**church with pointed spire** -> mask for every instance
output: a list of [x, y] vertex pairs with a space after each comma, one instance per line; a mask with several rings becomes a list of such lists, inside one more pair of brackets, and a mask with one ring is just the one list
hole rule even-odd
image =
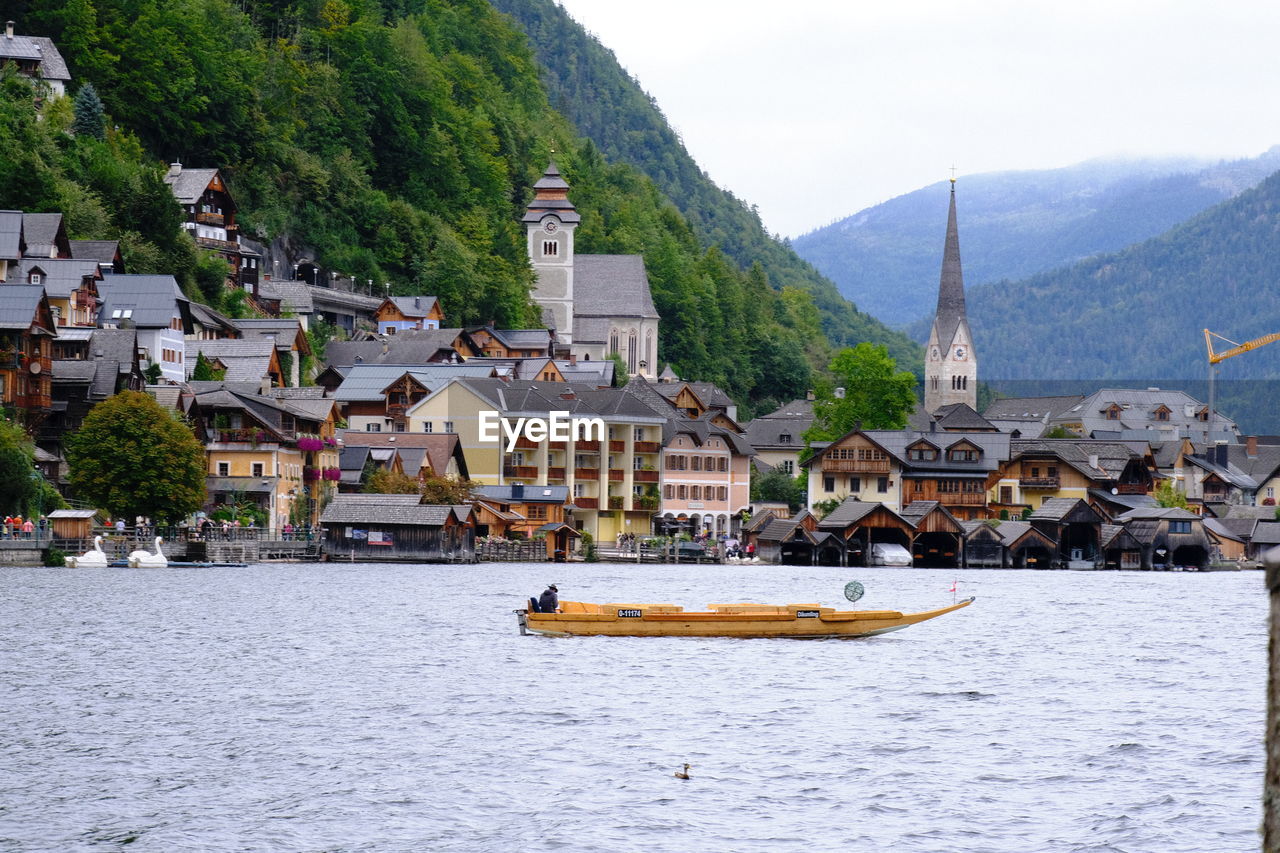
[[952, 178], [949, 209], [936, 313], [925, 355], [925, 380], [924, 411], [931, 415], [944, 406], [963, 403], [977, 410], [977, 359], [972, 334], [967, 321], [964, 289], [959, 246], [954, 178]]
[[553, 161], [534, 185], [535, 195], [521, 219], [526, 228], [528, 257], [537, 278], [533, 298], [542, 308], [545, 325], [556, 332], [558, 341], [580, 360], [601, 360], [616, 354], [622, 359], [629, 375], [657, 379], [659, 316], [654, 305], [643, 259], [640, 255], [614, 255], [576, 254], [573, 233], [582, 219], [568, 197], [569, 186]]

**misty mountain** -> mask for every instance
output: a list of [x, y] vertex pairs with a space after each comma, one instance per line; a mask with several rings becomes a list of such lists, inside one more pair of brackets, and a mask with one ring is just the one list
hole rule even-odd
[[[1096, 160], [1061, 169], [994, 173], [963, 177], [956, 185], [963, 266], [967, 286], [1005, 279], [1017, 280], [1105, 252], [1112, 252], [1154, 236], [1251, 187], [1280, 168], [1279, 145], [1256, 158], [1214, 164], [1186, 159]], [[795, 251], [836, 282], [843, 294], [889, 325], [917, 324], [910, 329], [919, 338], [920, 320], [934, 311], [946, 218], [948, 182], [942, 181], [883, 203], [793, 240]]]

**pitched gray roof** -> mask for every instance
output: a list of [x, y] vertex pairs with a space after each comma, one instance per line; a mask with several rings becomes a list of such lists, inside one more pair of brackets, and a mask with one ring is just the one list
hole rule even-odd
[[93, 260], [100, 264], [111, 265], [115, 263], [115, 257], [119, 250], [119, 242], [114, 240], [70, 240], [69, 243], [73, 258], [83, 260]]
[[1067, 410], [1083, 401], [1083, 395], [1068, 395], [1063, 396], [1026, 397], [999, 399], [992, 402], [982, 414], [987, 420], [1030, 421], [1040, 421], [1046, 418], [1050, 418]]
[[819, 522], [819, 528], [844, 528], [859, 521], [884, 505], [877, 502], [864, 502], [852, 497], [846, 499]]
[[0, 329], [28, 329], [36, 317], [41, 300], [45, 298], [45, 290], [41, 285], [18, 284], [5, 284], [0, 287]]
[[[1189, 436], [1203, 441], [1207, 424], [1196, 419], [1196, 413], [1205, 407], [1204, 403], [1179, 390], [1102, 388], [1087, 397], [1079, 403], [1051, 417], [1050, 423], [1080, 423], [1086, 435], [1097, 433], [1138, 433], [1154, 437], [1167, 433]], [[1238, 434], [1237, 425], [1219, 411], [1215, 421], [1215, 429]], [[1154, 414], [1162, 405], [1170, 410], [1167, 421], [1157, 420]], [[1107, 419], [1106, 412], [1114, 405], [1119, 407], [1119, 419]]]
[[0, 259], [14, 261], [21, 257], [20, 245], [22, 237], [22, 227], [23, 215], [21, 211], [7, 210], [0, 210]]
[[1137, 519], [1160, 519], [1201, 521], [1201, 516], [1182, 508], [1152, 506], [1150, 507], [1138, 507], [1119, 516], [1117, 520], [1126, 521]]
[[23, 213], [23, 233], [27, 245], [26, 256], [48, 259], [56, 256], [58, 238], [62, 225], [62, 213], [27, 213]]
[[949, 431], [974, 430], [979, 431], [996, 429], [995, 425], [964, 403], [959, 403], [940, 407], [933, 415], [938, 424], [939, 428]]
[[1074, 498], [1050, 498], [1045, 500], [1040, 507], [1033, 511], [1028, 519], [1060, 521], [1076, 508], [1077, 504], [1081, 503], [1080, 499]]
[[176, 312], [181, 313], [186, 321], [189, 317], [188, 300], [172, 275], [127, 275], [111, 274], [105, 276], [103, 282], [98, 283], [99, 294], [103, 302], [99, 315], [101, 323], [118, 323], [120, 318], [113, 317], [115, 311], [130, 311], [132, 321], [137, 328], [157, 328], [168, 327]]
[[[905, 467], [916, 473], [937, 471], [953, 476], [966, 473], [976, 475], [995, 470], [1004, 461], [1010, 458], [1010, 438], [1008, 434], [996, 432], [957, 432], [900, 430], [896, 431], [878, 430], [867, 430], [862, 433], [894, 457]], [[947, 450], [960, 442], [971, 444], [981, 449], [981, 458], [975, 462], [953, 461], [947, 458]], [[920, 441], [926, 441], [939, 448], [938, 458], [933, 461], [909, 460], [908, 448]]]
[[636, 255], [599, 255], [579, 254], [574, 257], [574, 317], [629, 317], [658, 319], [658, 314], [651, 298], [649, 283], [642, 256]]
[[299, 319], [287, 317], [283, 318], [255, 319], [230, 319], [231, 324], [241, 332], [245, 339], [256, 338], [273, 338], [277, 349], [284, 351], [291, 351], [299, 336], [303, 334]]
[[[66, 82], [72, 79], [64, 59], [50, 38], [38, 36], [31, 36], [27, 38], [39, 48], [41, 63], [40, 69], [42, 78], [62, 81]], [[15, 39], [21, 38], [15, 34]]]
[[242, 339], [190, 340], [185, 342], [186, 357], [184, 361], [186, 376], [190, 377], [195, 368], [200, 352], [208, 359], [217, 358], [226, 365], [225, 382], [261, 382], [268, 373], [271, 357], [275, 348], [274, 340], [266, 338]]
[[[175, 163], [164, 179], [165, 183], [169, 185], [177, 201], [182, 204], [194, 204], [199, 200], [218, 171], [216, 168], [195, 169], [183, 167]], [[177, 174], [173, 174], [176, 168]]]
[[385, 389], [406, 373], [411, 375], [429, 390], [434, 390], [454, 378], [469, 377], [488, 377], [493, 369], [491, 365], [475, 365], [464, 363], [415, 366], [374, 364], [353, 364], [342, 382], [334, 392], [333, 399], [342, 402], [383, 400]]
[[443, 329], [411, 330], [389, 336], [385, 340], [351, 341], [331, 341], [324, 349], [327, 364], [340, 367], [367, 364], [424, 365], [445, 357], [454, 352], [453, 343], [462, 330], [456, 329]]
[[552, 411], [566, 411], [575, 416], [599, 416], [607, 419], [646, 423], [665, 423], [666, 419], [623, 389], [598, 389], [593, 385], [578, 385], [567, 383], [481, 378], [464, 378], [456, 381], [489, 403], [494, 410], [511, 415], [545, 415]]
[[390, 299], [405, 317], [426, 317], [439, 300], [434, 296], [391, 296]]
[[[1138, 449], [1146, 450], [1146, 444], [1086, 439], [1015, 439], [1010, 442], [1010, 460], [1025, 455], [1047, 455], [1055, 457], [1091, 479], [1116, 480], [1130, 461], [1143, 458]], [[1093, 457], [1097, 457], [1097, 464], [1093, 465]]]
[[96, 280], [100, 278], [100, 271], [96, 261], [89, 260], [39, 258], [26, 257], [11, 271], [10, 280], [26, 282], [31, 272], [38, 269], [43, 275], [41, 282], [49, 296], [55, 298], [69, 298], [75, 290], [80, 288], [85, 277], [90, 277]]
[[314, 305], [311, 293], [311, 286], [304, 282], [266, 279], [259, 282], [259, 292], [263, 298], [280, 301], [282, 309], [298, 314], [310, 314], [314, 312]]
[[474, 490], [474, 494], [478, 497], [502, 503], [534, 503], [565, 504], [569, 502], [569, 490], [567, 486], [542, 485], [525, 485], [522, 489], [522, 497], [516, 497], [513, 492], [516, 487], [509, 485], [481, 485]]
[[448, 505], [420, 505], [421, 495], [363, 494], [337, 494], [323, 512], [320, 519], [322, 524], [362, 524], [392, 526], [443, 526], [454, 512], [456, 507]]

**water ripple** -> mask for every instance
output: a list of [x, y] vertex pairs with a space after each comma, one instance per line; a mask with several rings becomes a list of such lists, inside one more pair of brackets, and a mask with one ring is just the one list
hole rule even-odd
[[[968, 610], [874, 640], [817, 642], [519, 637], [511, 611], [553, 579], [571, 599], [670, 601], [690, 607], [726, 600], [842, 602], [839, 590], [854, 576], [869, 588], [864, 606], [917, 610], [949, 602], [954, 573], [923, 570], [702, 567], [519, 564], [492, 566], [253, 566], [246, 569], [146, 572], [2, 569], [0, 676], [7, 690], [0, 716], [0, 850], [589, 851], [805, 851], [821, 849], [1019, 853], [1030, 850], [1219, 853], [1256, 849], [1262, 784], [1267, 612], [1260, 575], [982, 571], [966, 573], [980, 599]], [[692, 779], [672, 775], [687, 761]]]

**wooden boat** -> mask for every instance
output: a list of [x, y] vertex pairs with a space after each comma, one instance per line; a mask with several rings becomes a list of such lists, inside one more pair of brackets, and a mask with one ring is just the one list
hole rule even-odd
[[561, 601], [559, 613], [538, 613], [517, 609], [520, 632], [554, 636], [663, 636], [761, 638], [843, 638], [871, 636], [896, 631], [968, 606], [975, 599], [971, 597], [944, 608], [909, 614], [888, 610], [841, 611], [815, 604], [762, 605], [756, 604], [713, 604], [705, 611], [684, 611], [682, 607], [666, 604], [593, 603]]

